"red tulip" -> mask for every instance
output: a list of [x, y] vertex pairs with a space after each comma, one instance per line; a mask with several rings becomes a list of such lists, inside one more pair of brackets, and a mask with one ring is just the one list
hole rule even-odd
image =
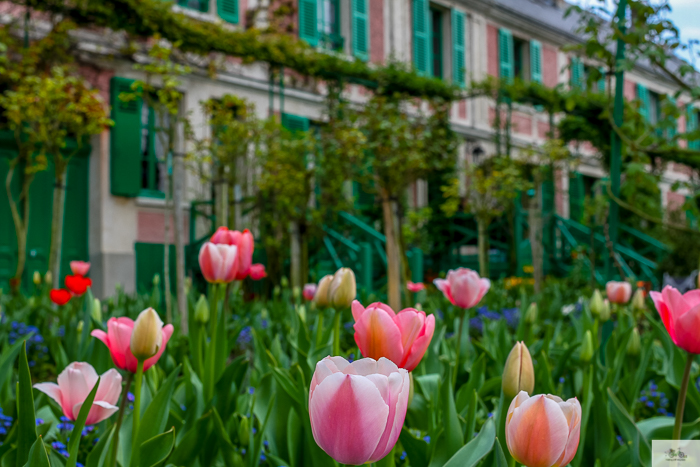
[[74, 275], [86, 276], [87, 275], [91, 265], [89, 262], [79, 261], [70, 261], [70, 268]]
[[435, 319], [432, 314], [427, 316], [424, 312], [409, 308], [403, 310], [397, 314], [387, 305], [380, 303], [374, 303], [365, 308], [361, 304], [356, 299], [352, 304], [352, 313], [356, 322], [354, 326], [355, 332], [354, 338], [363, 356], [378, 359], [384, 356], [401, 368], [411, 371], [419, 364], [431, 341], [435, 327]]
[[481, 278], [478, 273], [470, 269], [464, 268], [457, 268], [459, 269], [449, 271], [446, 279], [436, 279], [434, 282], [435, 286], [439, 289], [452, 304], [464, 309], [471, 308], [477, 305], [490, 288], [490, 283], [489, 279]]
[[202, 245], [199, 254], [199, 262], [202, 273], [207, 281], [213, 283], [228, 283], [234, 280], [237, 272], [238, 262], [237, 247], [225, 244], [215, 244], [207, 242]]
[[87, 288], [91, 286], [92, 282], [90, 278], [87, 278], [81, 275], [70, 275], [65, 277], [65, 284], [67, 289], [75, 295], [79, 296], [83, 294], [87, 291]]
[[235, 280], [241, 280], [247, 277], [250, 273], [254, 248], [254, 239], [251, 232], [247, 229], [242, 232], [231, 230], [224, 226], [218, 228], [216, 232], [211, 236], [210, 242], [216, 244], [221, 244], [237, 246], [238, 250], [238, 265]]
[[606, 291], [608, 296], [608, 300], [612, 303], [622, 304], [626, 304], [630, 300], [632, 293], [632, 289], [631, 285], [627, 282], [609, 281], [606, 285]]
[[675, 287], [666, 286], [661, 293], [654, 291], [650, 293], [651, 297], [672, 340], [677, 346], [693, 354], [700, 354], [700, 313], [700, 289], [692, 290], [682, 295]]
[[71, 292], [65, 289], [52, 289], [50, 292], [50, 298], [53, 303], [60, 306], [64, 305], [69, 302], [72, 296]]
[[267, 277], [266, 270], [264, 264], [257, 263], [250, 266], [249, 272], [251, 279], [257, 281]]
[[420, 282], [418, 283], [414, 283], [410, 281], [408, 281], [407, 285], [407, 289], [411, 292], [416, 293], [426, 289], [424, 283]]
[[317, 285], [313, 283], [309, 283], [309, 284], [304, 285], [302, 294], [304, 298], [308, 301], [310, 301], [314, 299], [317, 289]]

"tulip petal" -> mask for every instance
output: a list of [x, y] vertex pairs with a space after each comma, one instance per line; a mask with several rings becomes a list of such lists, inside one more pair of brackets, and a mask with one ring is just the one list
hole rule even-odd
[[688, 311], [679, 317], [676, 322], [675, 329], [674, 343], [685, 350], [693, 354], [697, 354], [700, 353], [700, 338], [697, 331], [700, 330], [700, 305], [698, 305]]
[[376, 360], [382, 357], [388, 358], [398, 364], [401, 362], [403, 354], [403, 347], [401, 343], [401, 333], [390, 314], [382, 308], [369, 306], [364, 312], [359, 321], [354, 325], [355, 333], [354, 338], [363, 356], [369, 357]]
[[662, 291], [663, 299], [674, 319], [676, 320], [691, 308], [690, 307], [678, 290], [670, 286], [666, 286]]
[[650, 295], [661, 318], [663, 323], [671, 338], [674, 343], [676, 342], [675, 332], [674, 325], [674, 320], [673, 316], [668, 307], [664, 301], [662, 293], [651, 291]]
[[686, 292], [683, 296], [683, 297], [686, 302], [691, 308], [700, 305], [700, 289], [696, 289]]
[[385, 457], [393, 448], [397, 441], [403, 425], [407, 408], [410, 388], [410, 379], [407, 371], [391, 373], [387, 379], [387, 395], [385, 400], [390, 410], [387, 419], [387, 424], [383, 434], [376, 448], [368, 462], [376, 462]]
[[317, 387], [309, 404], [310, 417], [314, 439], [323, 450], [340, 463], [355, 465], [361, 465], [367, 462], [376, 448], [386, 426], [389, 409], [376, 386], [365, 377], [336, 373], [324, 379]]
[[[80, 362], [73, 362], [65, 369], [60, 373], [57, 379], [58, 385], [61, 389], [62, 401], [61, 405], [66, 416], [70, 418], [72, 415], [72, 409], [75, 404], [85, 400], [94, 386], [97, 376], [93, 368], [88, 364], [83, 364]], [[86, 374], [88, 365], [95, 377], [91, 385], [88, 384]]]
[[567, 419], [569, 430], [569, 435], [567, 441], [566, 447], [561, 457], [553, 467], [558, 467], [567, 466], [573, 459], [577, 450], [580, 438], [581, 410], [581, 406], [577, 399], [573, 398], [565, 402], [560, 402], [559, 405]]
[[[85, 425], [88, 426], [98, 423], [108, 418], [118, 411], [118, 407], [103, 401], [94, 401], [92, 406], [88, 414]], [[75, 404], [72, 410], [72, 420], [76, 420], [85, 401]]]
[[423, 328], [425, 321], [425, 313], [411, 308], [407, 308], [397, 314], [394, 320], [400, 331], [402, 344], [404, 349], [404, 359], [414, 342], [419, 336]]
[[359, 321], [362, 315], [365, 311], [365, 307], [363, 307], [361, 303], [357, 300], [354, 300], [351, 305], [351, 309], [353, 317], [353, 318], [356, 322]]
[[116, 404], [122, 391], [122, 376], [114, 369], [110, 369], [101, 376], [100, 380], [100, 384], [96, 393], [95, 398], [96, 401], [104, 401], [112, 404]]
[[62, 405], [62, 397], [60, 388], [57, 384], [53, 383], [38, 383], [33, 385], [34, 388], [44, 393], [50, 397], [56, 402], [60, 405]]
[[435, 328], [435, 318], [432, 314], [427, 316], [423, 330], [419, 337], [415, 340], [408, 353], [404, 358], [401, 367], [406, 369], [409, 372], [414, 370], [420, 362], [428, 348], [431, 342]]
[[[169, 340], [173, 333], [174, 329], [173, 324], [166, 324], [162, 329], [162, 344], [154, 356], [144, 361], [144, 372], [147, 370], [157, 362], [163, 353]], [[135, 359], [131, 353], [129, 348], [129, 355]]]

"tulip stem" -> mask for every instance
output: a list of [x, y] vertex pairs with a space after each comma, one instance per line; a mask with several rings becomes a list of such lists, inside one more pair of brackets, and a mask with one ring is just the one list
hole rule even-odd
[[319, 312], [317, 324], [316, 337], [316, 347], [320, 347], [322, 343], [323, 332], [324, 324], [324, 315], [325, 310], [321, 309]]
[[455, 369], [453, 377], [453, 387], [456, 387], [456, 384], [459, 371], [461, 348], [461, 343], [463, 330], [463, 326], [466, 316], [467, 310], [463, 308], [459, 322], [457, 338], [456, 346]]
[[333, 356], [340, 356], [340, 326], [341, 310], [335, 310], [334, 325], [333, 349]]
[[107, 464], [113, 467], [117, 467], [117, 461], [119, 438], [120, 430], [123, 420], [127, 404], [128, 396], [133, 378], [133, 373], [129, 372], [126, 379], [125, 388], [123, 392], [114, 432], [113, 434], [112, 447], [111, 463]]
[[133, 424], [132, 427], [132, 457], [137, 449], [138, 430], [140, 422], [140, 418], [141, 392], [143, 380], [144, 366], [144, 360], [139, 359], [137, 363], [137, 370], [135, 378], [134, 401], [134, 407], [132, 417]]
[[681, 438], [682, 425], [687, 391], [692, 364], [695, 356], [694, 354], [688, 353], [688, 355], [683, 377], [680, 388], [675, 417], [675, 423], [673, 433], [673, 440], [680, 440]]

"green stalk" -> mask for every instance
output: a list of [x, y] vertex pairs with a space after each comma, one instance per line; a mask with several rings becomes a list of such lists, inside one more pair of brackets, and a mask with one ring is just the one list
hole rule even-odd
[[324, 315], [325, 310], [319, 310], [318, 320], [318, 324], [316, 332], [316, 347], [320, 347], [322, 343], [323, 332], [324, 322]]
[[214, 394], [216, 359], [214, 354], [217, 343], [217, 337], [216, 326], [218, 323], [218, 308], [219, 294], [221, 287], [217, 284], [211, 284], [210, 289], [211, 299], [210, 314], [210, 335], [211, 339], [206, 350], [205, 365], [206, 366], [205, 373], [207, 376], [205, 384], [205, 396], [206, 400], [210, 400]]
[[334, 326], [333, 349], [333, 356], [340, 356], [340, 325], [341, 311], [336, 309], [334, 320]]
[[133, 423], [132, 428], [132, 457], [136, 451], [137, 447], [136, 443], [138, 438], [137, 434], [140, 422], [141, 388], [142, 390], [144, 361], [142, 360], [138, 360], [135, 380], [134, 403], [134, 408], [132, 416]]
[[456, 387], [457, 378], [459, 370], [460, 359], [461, 349], [461, 342], [463, 330], [463, 326], [464, 322], [467, 317], [467, 310], [462, 308], [462, 311], [458, 328], [458, 332], [456, 346], [455, 370], [453, 376], [453, 387]]
[[682, 424], [688, 385], [689, 383], [690, 372], [695, 355], [688, 352], [688, 356], [680, 389], [675, 416], [675, 422], [672, 440], [680, 440], [681, 436]]
[[120, 429], [122, 424], [127, 404], [128, 396], [134, 375], [130, 372], [128, 372], [124, 391], [122, 394], [122, 399], [120, 405], [119, 411], [112, 442], [112, 448], [111, 461], [107, 464], [112, 467], [117, 467], [117, 461], [119, 438]]

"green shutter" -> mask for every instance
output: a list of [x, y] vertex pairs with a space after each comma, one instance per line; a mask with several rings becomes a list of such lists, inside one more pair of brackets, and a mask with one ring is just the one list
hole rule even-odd
[[180, 6], [202, 12], [208, 12], [209, 8], [209, 0], [178, 0], [177, 3]]
[[138, 195], [141, 189], [141, 115], [142, 101], [138, 99], [127, 102], [123, 102], [118, 96], [123, 92], [132, 92], [131, 87], [133, 80], [117, 77], [113, 77], [110, 84], [111, 94], [112, 118], [115, 124], [111, 129], [110, 164], [110, 172], [111, 194], [118, 196], [134, 197]]
[[452, 35], [453, 75], [453, 82], [463, 87], [466, 85], [466, 17], [464, 13], [454, 8], [451, 13], [452, 23]]
[[571, 84], [570, 82], [572, 88], [583, 89], [585, 80], [585, 72], [584, 65], [580, 58], [576, 57], [572, 57], [571, 60]]
[[369, 15], [368, 0], [352, 0], [352, 51], [354, 56], [359, 59], [365, 61], [369, 60], [370, 45], [369, 40]]
[[[0, 225], [4, 226], [0, 230], [0, 286], [6, 289], [9, 279], [13, 277], [16, 270], [18, 254], [16, 233], [8, 200], [6, 189], [3, 187], [0, 191]], [[9, 170], [9, 165], [10, 159], [16, 157], [16, 150], [4, 147], [0, 147], [0, 180], [5, 181]], [[18, 197], [20, 190], [20, 181], [21, 171], [15, 169], [15, 173], [10, 185], [10, 189], [14, 197]]]
[[310, 46], [317, 47], [319, 40], [318, 21], [317, 4], [317, 0], [299, 0], [298, 10], [299, 18], [299, 35], [300, 39], [305, 40]]
[[542, 45], [539, 41], [533, 40], [530, 43], [530, 56], [531, 80], [532, 82], [543, 83], [542, 60]]
[[[672, 126], [668, 129], [667, 136], [669, 140], [671, 140], [676, 137], [677, 134], [678, 124], [677, 120], [674, 116]], [[677, 107], [677, 102], [675, 98], [671, 96], [667, 97], [674, 107]]]
[[[686, 133], [694, 132], [698, 130], [698, 111], [691, 104], [687, 108], [687, 116]], [[695, 139], [697, 140], [688, 141], [688, 148], [695, 150], [700, 150], [700, 139]]]
[[606, 69], [602, 67], [598, 69], [602, 75], [601, 79], [598, 80], [598, 91], [602, 93], [604, 93], [606, 89]]
[[68, 168], [65, 198], [65, 205], [71, 209], [65, 209], [63, 225], [60, 274], [64, 277], [71, 273], [70, 262], [76, 260], [89, 261], [88, 239], [89, 187], [89, 157], [72, 157]]
[[429, 4], [427, 0], [413, 0], [413, 44], [414, 66], [418, 74], [425, 76], [432, 76], [431, 43], [430, 19]]
[[308, 131], [310, 127], [310, 122], [308, 118], [307, 118], [285, 113], [286, 114], [282, 114], [281, 119], [282, 126], [292, 132], [304, 131]]
[[579, 173], [575, 172], [570, 175], [569, 182], [569, 194], [570, 214], [570, 218], [575, 221], [580, 222], [583, 220], [585, 197], [585, 190], [583, 180], [583, 176]]
[[499, 52], [500, 74], [500, 78], [511, 83], [514, 76], [514, 56], [513, 39], [511, 31], [502, 27], [499, 31]]
[[238, 24], [239, 20], [239, 9], [238, 0], [217, 0], [217, 7], [218, 15], [224, 20], [230, 23]]
[[650, 98], [650, 94], [647, 88], [641, 84], [637, 84], [637, 98], [641, 101], [640, 112], [645, 119], [645, 120], [650, 121], [650, 111], [651, 107]]

